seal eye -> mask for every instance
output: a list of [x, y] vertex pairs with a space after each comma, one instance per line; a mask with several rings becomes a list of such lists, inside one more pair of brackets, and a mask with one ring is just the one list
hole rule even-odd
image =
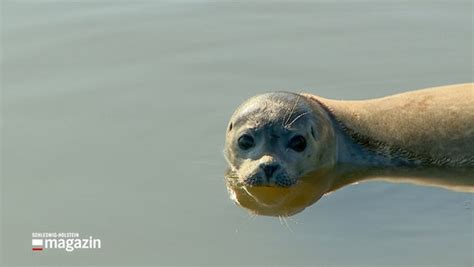
[[239, 137], [238, 142], [239, 147], [244, 150], [250, 149], [250, 148], [254, 146], [254, 138], [251, 136], [247, 134], [243, 134], [243, 135]]
[[299, 135], [292, 137], [289, 143], [289, 148], [290, 148], [297, 152], [301, 152], [305, 150], [306, 146], [306, 141], [304, 137], [300, 135]]

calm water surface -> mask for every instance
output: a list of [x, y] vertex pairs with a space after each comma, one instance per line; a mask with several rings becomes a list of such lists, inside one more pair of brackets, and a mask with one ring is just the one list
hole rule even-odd
[[[350, 186], [322, 199], [316, 204], [288, 220], [288, 227], [274, 218], [251, 216], [229, 200], [223, 178], [226, 165], [222, 152], [227, 121], [237, 105], [254, 94], [275, 90], [305, 91], [336, 99], [365, 99], [420, 88], [472, 81], [472, 3], [467, 1], [392, 1], [384, 4], [374, 1], [325, 1], [275, 2], [239, 1], [226, 3], [206, 1], [173, 2], [159, 1], [1, 1], [2, 98], [1, 195], [1, 265], [111, 265], [316, 266], [473, 266], [473, 195], [432, 188], [374, 182]], [[58, 250], [31, 252], [31, 232], [74, 232], [101, 238], [102, 249], [68, 253]]]

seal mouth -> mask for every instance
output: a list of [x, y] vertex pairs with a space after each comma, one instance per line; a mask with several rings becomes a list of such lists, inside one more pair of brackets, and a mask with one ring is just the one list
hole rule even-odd
[[295, 185], [297, 183], [298, 179], [293, 179], [289, 177], [287, 176], [289, 175], [280, 175], [276, 177], [271, 181], [266, 179], [261, 175], [254, 175], [256, 176], [252, 176], [245, 179], [240, 179], [244, 182], [240, 182], [245, 186], [252, 187], [271, 187], [288, 188]]
[[298, 179], [293, 179], [287, 178], [285, 179], [278, 179], [275, 183], [278, 187], [282, 187], [286, 188], [291, 187], [296, 185], [298, 181]]
[[271, 183], [267, 183], [257, 182], [255, 183], [247, 181], [243, 183], [243, 186], [252, 187], [271, 187], [282, 188], [286, 188], [294, 186], [297, 183], [295, 182], [280, 182], [269, 184]]
[[288, 188], [296, 185], [297, 181], [292, 181], [286, 180], [282, 181], [278, 181], [274, 183], [264, 183], [260, 181], [255, 181], [252, 179], [247, 179], [246, 181], [241, 183], [243, 185], [241, 186], [252, 187], [264, 187], [283, 188]]
[[247, 187], [257, 187], [280, 188], [289, 188], [297, 185], [299, 180], [300, 179], [292, 179], [286, 175], [282, 175], [282, 177], [277, 177], [274, 182], [270, 182], [266, 181], [261, 175], [257, 175], [244, 179], [243, 179], [234, 171], [228, 171], [225, 176], [225, 179], [228, 184], [234, 187], [242, 188]]
[[253, 176], [251, 177], [243, 180], [245, 181], [242, 183], [246, 186], [251, 186], [249, 187], [256, 186], [271, 186], [271, 184], [265, 184], [263, 181], [263, 177], [259, 176]]

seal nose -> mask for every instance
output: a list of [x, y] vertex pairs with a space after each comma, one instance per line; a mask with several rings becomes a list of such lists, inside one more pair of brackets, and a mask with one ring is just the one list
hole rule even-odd
[[267, 179], [269, 179], [273, 174], [277, 169], [278, 171], [279, 165], [274, 163], [269, 163], [271, 164], [261, 164], [260, 166], [264, 172], [266, 176]]

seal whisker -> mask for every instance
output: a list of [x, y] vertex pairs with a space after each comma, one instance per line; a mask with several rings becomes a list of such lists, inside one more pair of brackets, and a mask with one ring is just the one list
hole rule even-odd
[[286, 219], [286, 216], [280, 216], [282, 219], [288, 230], [293, 234], [294, 234], [294, 232], [290, 226], [289, 225]]
[[[285, 112], [283, 116], [282, 125], [283, 126], [285, 125], [287, 120], [288, 120], [287, 117], [287, 115], [291, 112], [292, 108], [293, 107], [288, 106], [285, 110]], [[291, 117], [291, 114], [290, 115]]]
[[282, 217], [281, 215], [278, 215], [278, 218], [281, 225], [283, 226]]
[[299, 222], [295, 219], [291, 217], [285, 217], [294, 223], [295, 224], [299, 224]]
[[301, 96], [301, 95], [298, 94], [298, 95], [292, 108], [290, 111], [290, 112], [288, 116], [285, 120], [283, 125], [286, 129], [287, 128], [286, 124], [287, 124], [291, 117], [291, 116], [293, 113], [298, 103]]
[[285, 126], [285, 128], [287, 128], [291, 127], [291, 125], [297, 121], [299, 119], [305, 115], [309, 114], [311, 112], [305, 112], [301, 114], [296, 117], [295, 119]]

